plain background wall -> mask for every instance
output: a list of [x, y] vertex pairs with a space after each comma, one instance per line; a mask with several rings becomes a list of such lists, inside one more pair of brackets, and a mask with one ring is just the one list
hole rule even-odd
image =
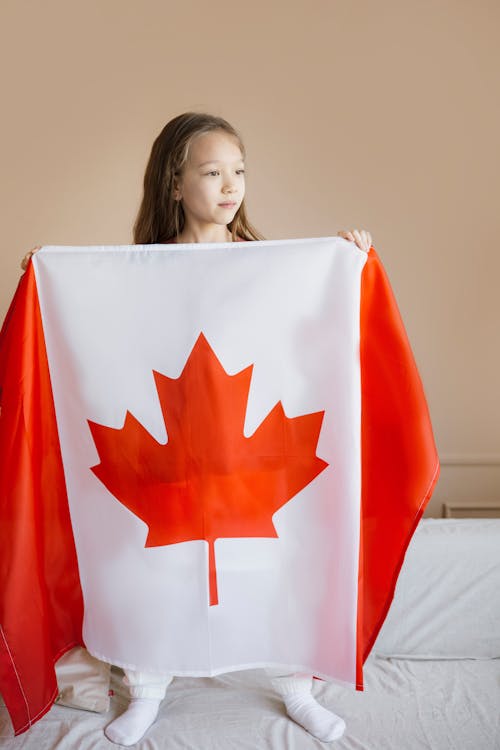
[[141, 195], [143, 173], [153, 140], [167, 121], [184, 110], [206, 111], [224, 116], [241, 131], [247, 148], [247, 203], [251, 220], [268, 239], [331, 235], [343, 228], [368, 228], [389, 274], [425, 386], [442, 464], [441, 478], [426, 515], [441, 515], [441, 501], [500, 501], [499, 291], [500, 105], [500, 4], [495, 0], [363, 0], [331, 0], [224, 2], [140, 0], [2, 0], [0, 6], [0, 45], [3, 113], [0, 124], [2, 237], [0, 263], [0, 315], [5, 313], [19, 276], [21, 255], [35, 244], [128, 244]]

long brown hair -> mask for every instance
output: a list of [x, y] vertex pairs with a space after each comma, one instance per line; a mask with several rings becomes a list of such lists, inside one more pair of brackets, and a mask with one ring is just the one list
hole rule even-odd
[[[236, 138], [244, 159], [245, 149], [239, 133], [223, 118], [204, 113], [189, 112], [180, 115], [169, 121], [154, 141], [144, 177], [144, 194], [134, 226], [134, 244], [152, 244], [165, 242], [181, 234], [185, 224], [185, 214], [180, 201], [173, 199], [175, 177], [180, 175], [188, 157], [190, 144], [196, 137], [214, 130], [221, 130]], [[264, 238], [250, 223], [247, 219], [244, 198], [232, 221], [227, 225], [231, 232], [233, 242], [239, 237], [247, 240], [259, 240]]]

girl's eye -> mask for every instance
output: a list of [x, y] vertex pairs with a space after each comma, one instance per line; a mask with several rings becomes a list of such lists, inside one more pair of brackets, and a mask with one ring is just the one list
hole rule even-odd
[[[218, 170], [213, 170], [209, 172], [208, 171], [207, 175], [217, 175], [219, 174]], [[237, 170], [237, 174], [241, 174], [245, 173], [245, 169], [239, 169], [241, 170]]]

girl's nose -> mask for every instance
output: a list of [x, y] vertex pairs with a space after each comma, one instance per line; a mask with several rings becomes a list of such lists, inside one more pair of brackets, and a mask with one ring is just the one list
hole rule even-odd
[[224, 181], [223, 188], [223, 192], [234, 192], [236, 189], [235, 178], [231, 175], [227, 175]]

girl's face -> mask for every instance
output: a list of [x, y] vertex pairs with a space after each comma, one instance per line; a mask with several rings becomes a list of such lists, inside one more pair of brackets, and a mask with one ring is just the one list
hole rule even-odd
[[181, 200], [185, 214], [187, 226], [198, 226], [210, 224], [226, 225], [232, 221], [243, 199], [245, 192], [244, 164], [237, 140], [223, 131], [211, 131], [196, 138], [190, 145], [188, 159], [178, 180], [174, 196], [177, 200]]

